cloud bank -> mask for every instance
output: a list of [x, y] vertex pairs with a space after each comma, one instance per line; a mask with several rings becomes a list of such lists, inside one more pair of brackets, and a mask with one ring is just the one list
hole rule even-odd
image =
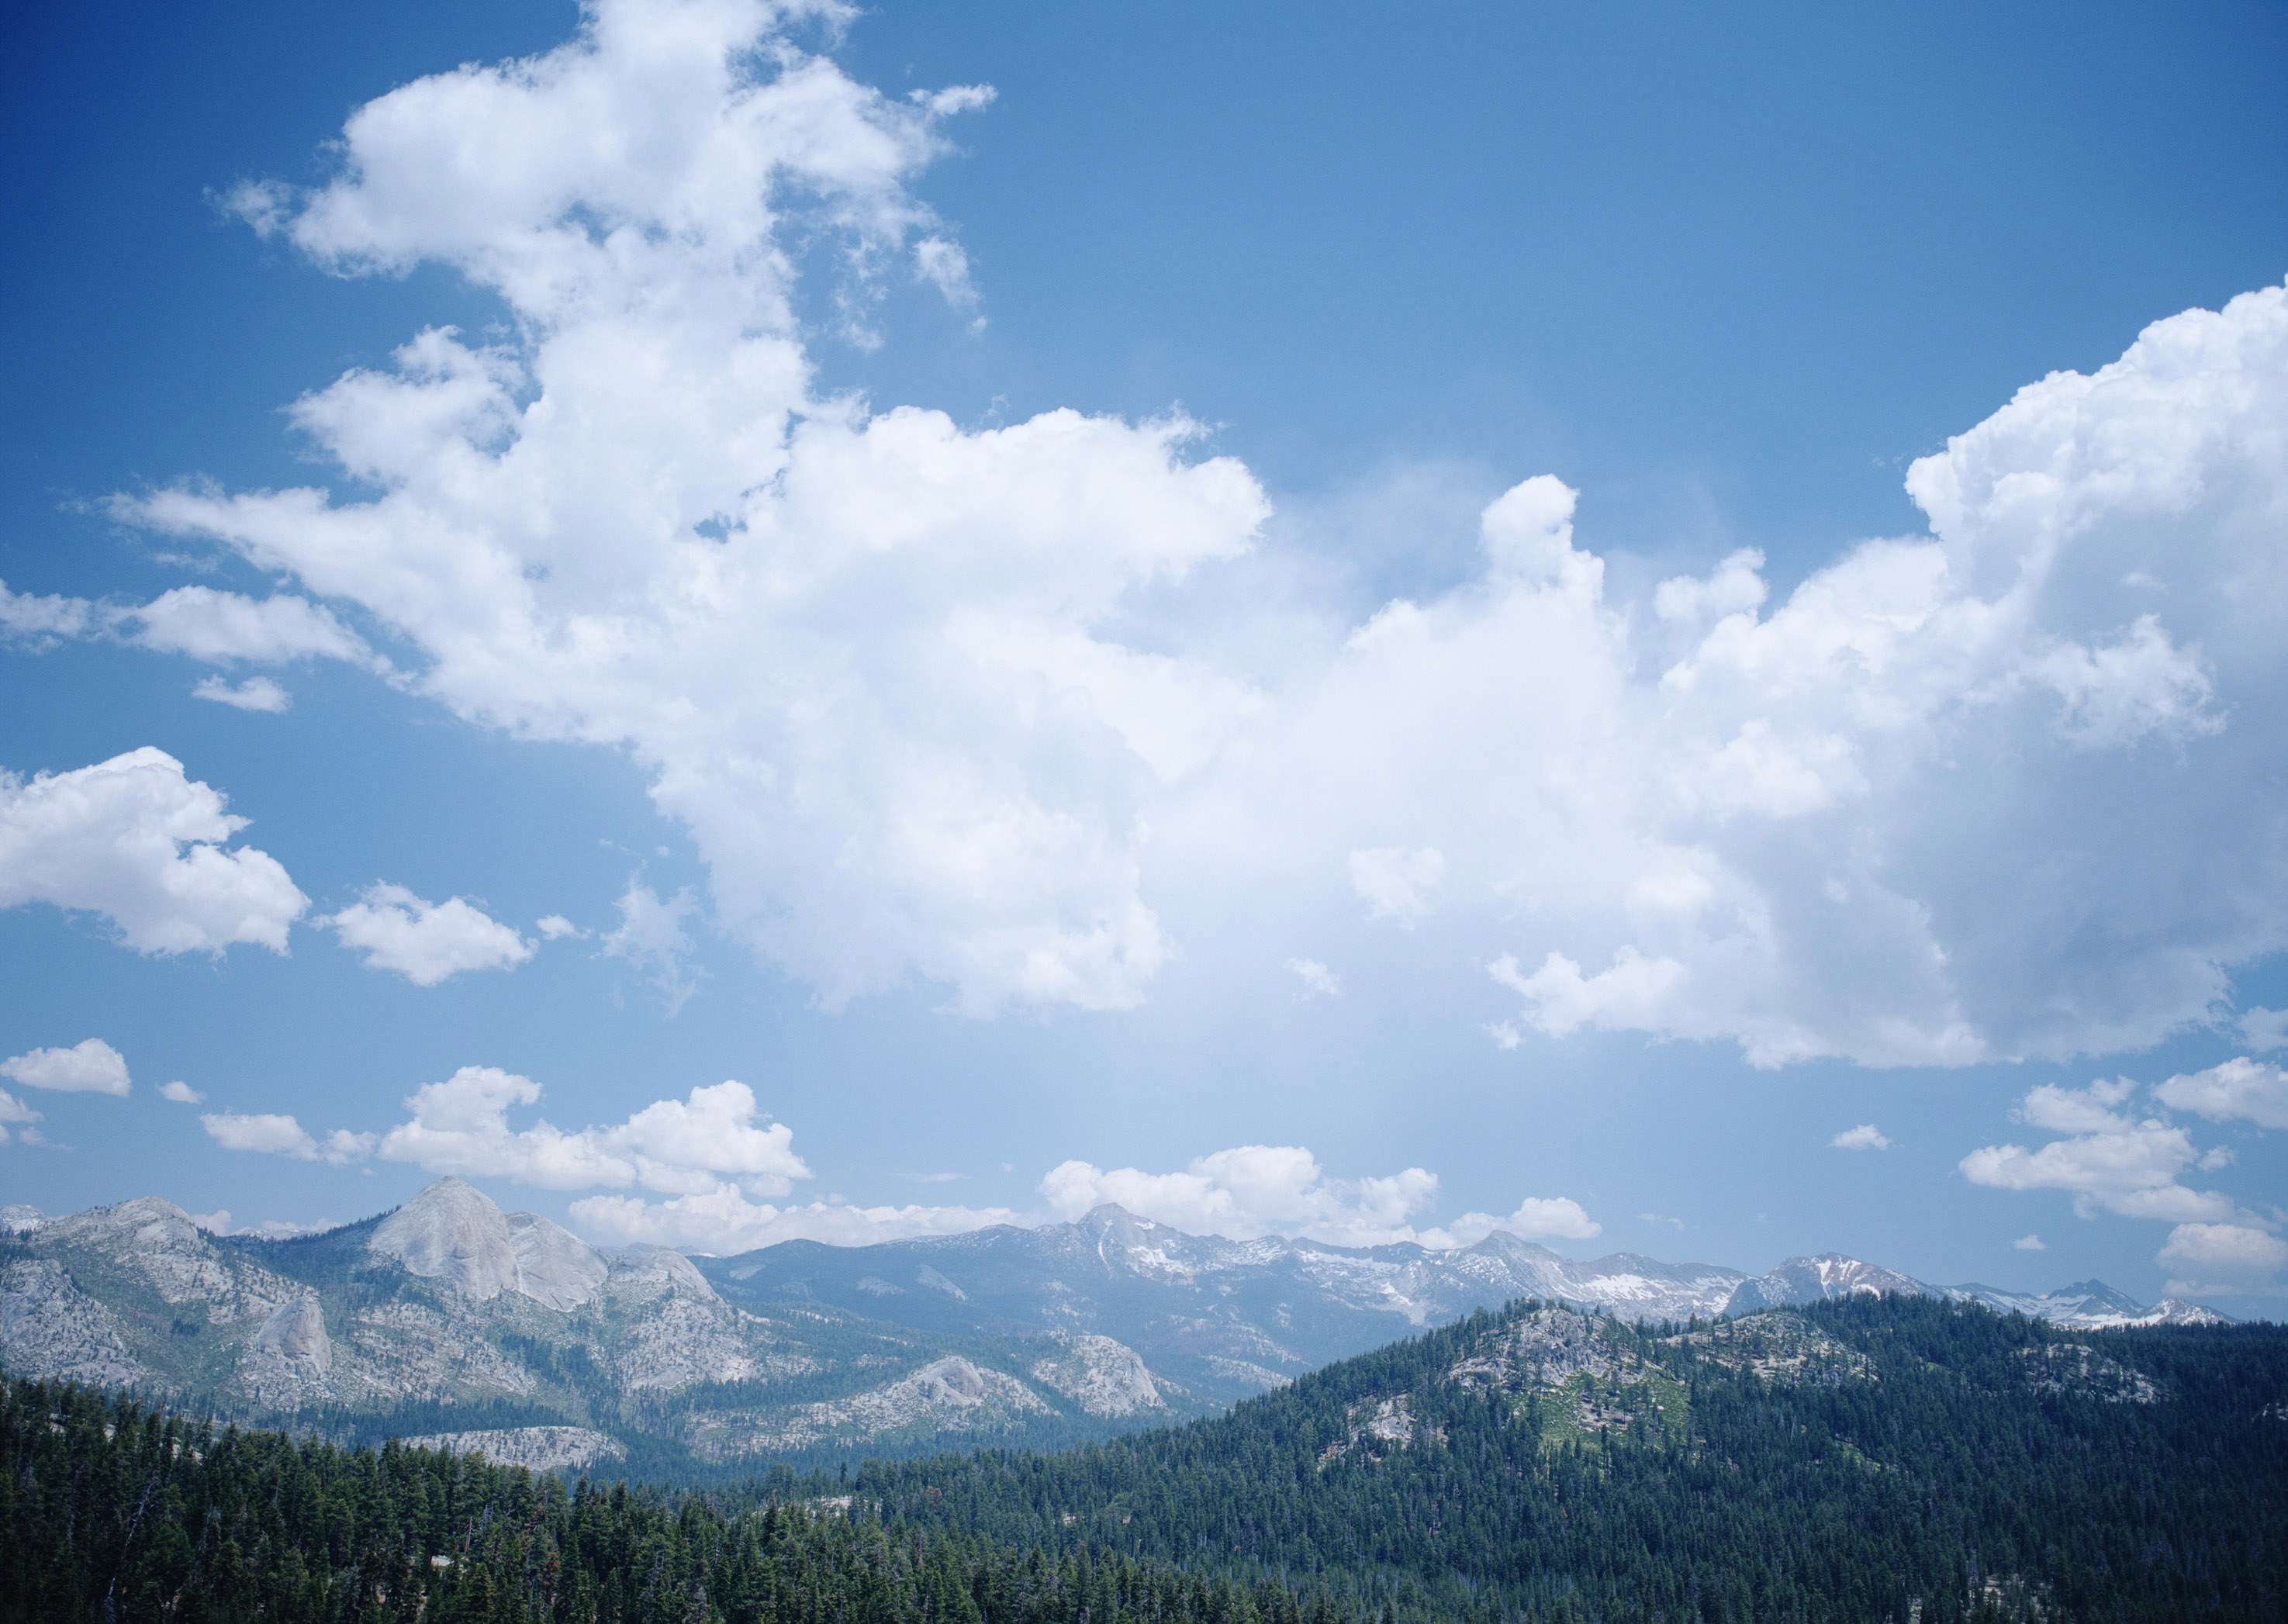
[[[887, 98], [802, 46], [779, 11], [757, 4], [600, 0], [571, 42], [540, 57], [419, 79], [355, 111], [319, 186], [241, 187], [240, 216], [326, 272], [357, 276], [442, 265], [499, 301], [508, 321], [483, 338], [437, 326], [295, 402], [291, 420], [346, 488], [226, 491], [190, 479], [119, 501], [123, 518], [290, 577], [313, 607], [195, 638], [144, 611], [142, 635], [214, 657], [258, 644], [345, 658], [327, 626], [372, 625], [410, 652], [409, 685], [476, 725], [621, 749], [707, 861], [715, 923], [830, 1006], [918, 981], [961, 1011], [1134, 1007], [1179, 961], [1231, 954], [1232, 978], [1277, 976], [1283, 914], [1405, 928], [1503, 1048], [1597, 1030], [1734, 1044], [1760, 1066], [1836, 1055], [1869, 1066], [1927, 1066], [2138, 1049], [2228, 1008], [2236, 970], [2288, 945], [2288, 812], [2275, 792], [2288, 608], [2276, 551], [2288, 483], [2288, 292], [2274, 287], [2154, 323], [2111, 365], [2046, 376], [1909, 470], [1919, 532], [1849, 542], [1784, 594], [1753, 547], [1625, 596], [1593, 549], [1594, 501], [1532, 472], [1482, 511], [1473, 575], [1420, 600], [1251, 606], [1269, 506], [1254, 476], [1180, 415], [1136, 423], [1066, 408], [989, 429], [818, 389], [809, 348], [822, 331], [876, 343], [875, 296], [894, 273], [941, 288], [962, 321], [979, 312], [958, 240], [913, 191], [982, 88]], [[28, 638], [71, 636], [69, 604], [17, 596], [6, 621]], [[797, 275], [796, 243], [828, 243], [837, 268], [823, 289]], [[1226, 927], [1235, 891], [1251, 896], [1267, 939]]]

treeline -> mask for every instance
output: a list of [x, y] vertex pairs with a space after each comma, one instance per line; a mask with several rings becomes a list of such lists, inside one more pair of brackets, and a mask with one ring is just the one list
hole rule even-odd
[[[1485, 1314], [1323, 1371], [1212, 1421], [1050, 1456], [1009, 1453], [854, 1468], [846, 1486], [888, 1515], [932, 1519], [1010, 1544], [1093, 1548], [1244, 1577], [1352, 1576], [1368, 1604], [1414, 1615], [1727, 1620], [2016, 1617], [2121, 1621], [2288, 1619], [2288, 1343], [2278, 1327], [2147, 1330], [2092, 1337], [1928, 1299], [1830, 1303], [1807, 1312], [1813, 1327], [1869, 1361], [1871, 1380], [1768, 1381], [1721, 1365], [1657, 1328], [1603, 1327], [1625, 1350], [1656, 1366], [1687, 1410], [1678, 1427], [1640, 1394], [1637, 1418], [1593, 1438], [1544, 1422], [1565, 1396], [1521, 1404], [1440, 1379], [1512, 1317]], [[2043, 1348], [2076, 1343], [2154, 1378], [2166, 1396], [2156, 1404], [2108, 1402], [2091, 1391], [2043, 1391], [2032, 1377]], [[1359, 1445], [1354, 1405], [1402, 1394], [1426, 1443], [1408, 1447]]]
[[401, 1446], [349, 1451], [274, 1432], [219, 1429], [72, 1387], [15, 1382], [0, 1393], [0, 1615], [12, 1622], [245, 1624], [256, 1620], [447, 1624], [1363, 1624], [1268, 1583], [1247, 1585], [1088, 1550], [1012, 1554], [960, 1533], [850, 1515], [838, 1504], [767, 1503], [580, 1483]]

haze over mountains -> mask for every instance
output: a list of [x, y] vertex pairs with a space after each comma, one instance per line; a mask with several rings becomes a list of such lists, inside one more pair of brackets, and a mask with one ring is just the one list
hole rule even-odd
[[708, 1463], [995, 1440], [1049, 1442], [1209, 1412], [1421, 1328], [1524, 1297], [1575, 1303], [1634, 1322], [1712, 1319], [1842, 1297], [1895, 1293], [1981, 1304], [2078, 1328], [2218, 1322], [2222, 1317], [2189, 1303], [2140, 1304], [2093, 1280], [2030, 1296], [1976, 1286], [1940, 1287], [1840, 1255], [1791, 1259], [1765, 1274], [1620, 1254], [1582, 1262], [1504, 1233], [1447, 1252], [1403, 1244], [1357, 1250], [1275, 1237], [1242, 1242], [1191, 1235], [1108, 1205], [1072, 1222], [845, 1248], [794, 1241], [735, 1256], [694, 1258], [652, 1245], [601, 1251], [538, 1215], [504, 1212], [476, 1186], [447, 1177], [393, 1211], [321, 1235], [283, 1240], [211, 1235], [173, 1204], [150, 1197], [57, 1219], [11, 1208], [0, 1251], [0, 1366], [12, 1374], [133, 1388], [249, 1419], [323, 1418], [357, 1436], [409, 1432], [556, 1465], [625, 1458], [630, 1448]]

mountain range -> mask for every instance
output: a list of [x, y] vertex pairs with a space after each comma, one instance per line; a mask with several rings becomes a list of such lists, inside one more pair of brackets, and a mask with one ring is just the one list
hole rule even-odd
[[345, 1437], [410, 1436], [543, 1466], [719, 1464], [903, 1452], [981, 1441], [1051, 1444], [1210, 1413], [1408, 1333], [1520, 1299], [1575, 1304], [1632, 1323], [1709, 1320], [1835, 1299], [1895, 1294], [1967, 1303], [2080, 1329], [2221, 1322], [2213, 1311], [2173, 1300], [2146, 1307], [2093, 1279], [2035, 1295], [1972, 1285], [1942, 1287], [1839, 1254], [1791, 1259], [1765, 1273], [1619, 1254], [1582, 1262], [1500, 1232], [1456, 1250], [1198, 1237], [1108, 1205], [1076, 1221], [845, 1248], [792, 1241], [733, 1256], [693, 1256], [650, 1245], [600, 1251], [543, 1216], [505, 1212], [474, 1185], [447, 1177], [394, 1210], [319, 1235], [282, 1240], [211, 1234], [172, 1203], [148, 1197], [64, 1217], [0, 1208], [0, 1366], [12, 1374], [135, 1390], [242, 1419], [314, 1425]]

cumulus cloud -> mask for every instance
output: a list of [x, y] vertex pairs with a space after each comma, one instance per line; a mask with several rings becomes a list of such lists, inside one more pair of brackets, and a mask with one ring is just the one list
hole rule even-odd
[[1526, 1197], [1513, 1213], [1503, 1217], [1472, 1211], [1441, 1229], [1426, 1231], [1415, 1238], [1428, 1246], [1440, 1248], [1473, 1245], [1498, 1230], [1529, 1240], [1562, 1239], [1588, 1240], [1601, 1234], [1603, 1228], [1574, 1200], [1563, 1197], [1544, 1198]]
[[2028, 1232], [2011, 1243], [2014, 1249], [2030, 1252], [2038, 1252], [2046, 1250], [2046, 1245], [2038, 1233]]
[[[1629, 597], [1575, 527], [1594, 507], [1541, 473], [1484, 507], [1467, 578], [1418, 600], [1235, 608], [1269, 511], [1256, 479], [1182, 417], [1133, 423], [1063, 410], [992, 429], [815, 392], [798, 311], [798, 243], [838, 247], [839, 327], [865, 337], [885, 266], [973, 292], [954, 236], [912, 191], [976, 90], [890, 99], [800, 48], [764, 6], [602, 0], [560, 50], [411, 83], [353, 113], [321, 185], [242, 188], [242, 218], [330, 272], [379, 275], [442, 265], [506, 303], [504, 337], [435, 329], [296, 402], [292, 420], [348, 488], [228, 492], [185, 482], [120, 503], [121, 514], [165, 534], [211, 540], [403, 641], [417, 689], [475, 725], [625, 749], [709, 866], [712, 920], [831, 1006], [919, 978], [975, 1015], [1014, 1006], [1133, 1007], [1180, 956], [1277, 952], [1218, 934], [1235, 889], [1322, 916], [1347, 878], [1368, 914], [1439, 935], [1426, 962], [1498, 967], [1466, 988], [1498, 1035], [1609, 1030], [1735, 1044], [1760, 1066], [1839, 1055], [1870, 1065], [1942, 1065], [2141, 1048], [2228, 1005], [2236, 970], [2288, 945], [2287, 811], [2270, 790], [2288, 699], [2288, 600], [2269, 588], [2288, 467], [2288, 290], [2272, 288], [2153, 324], [2110, 366], [2046, 376], [1909, 471], [1922, 530], [1849, 545], [1776, 598], [1752, 548]], [[36, 632], [66, 610], [10, 610]]]
[[[1425, 1238], [1410, 1223], [1435, 1198], [1438, 1176], [1418, 1167], [1386, 1176], [1346, 1179], [1329, 1176], [1305, 1147], [1251, 1145], [1222, 1150], [1194, 1160], [1182, 1171], [1155, 1173], [1133, 1168], [1106, 1169], [1078, 1159], [1063, 1161], [1044, 1176], [1039, 1187], [1049, 1211], [1061, 1219], [1076, 1218], [1100, 1204], [1111, 1203], [1185, 1231], [1247, 1240], [1279, 1233], [1345, 1245], [1368, 1245]], [[1508, 1220], [1488, 1220], [1488, 1227], [1508, 1227]], [[1458, 1244], [1442, 1236], [1430, 1244]]]
[[2134, 1092], [2136, 1084], [2128, 1079], [2098, 1080], [2077, 1090], [2057, 1085], [2040, 1085], [2029, 1089], [2013, 1115], [2030, 1127], [2067, 1134], [2120, 1132], [2131, 1127], [2130, 1119], [2119, 1110]]
[[2165, 1288], [2173, 1295], [2236, 1295], [2273, 1289], [2279, 1273], [2288, 1267], [2288, 1240], [2246, 1223], [2186, 1223], [2174, 1227], [2158, 1256], [2163, 1265], [2184, 1278], [2171, 1279]]
[[40, 1113], [32, 1109], [4, 1090], [0, 1090], [0, 1124], [28, 1124], [44, 1120]]
[[2173, 1076], [2159, 1085], [2155, 1093], [2165, 1105], [2213, 1121], [2244, 1120], [2264, 1129], [2288, 1129], [2288, 1069], [2244, 1057], [2233, 1058], [2200, 1072]]
[[535, 929], [544, 940], [585, 938], [588, 933], [560, 915], [552, 914], [543, 916], [536, 923]]
[[585, 1233], [608, 1243], [650, 1242], [719, 1255], [740, 1252], [794, 1239], [842, 1246], [857, 1246], [926, 1236], [965, 1232], [993, 1224], [1022, 1221], [1020, 1215], [1007, 1208], [913, 1205], [867, 1206], [822, 1201], [788, 1206], [753, 1200], [727, 1181], [699, 1192], [651, 1203], [632, 1196], [597, 1195], [571, 1202], [568, 1215]]
[[2073, 1192], [2083, 1213], [2101, 1209], [2122, 1216], [2167, 1220], [2213, 1219], [2231, 1216], [2235, 1204], [2224, 1195], [2192, 1190], [2177, 1182], [2198, 1155], [2185, 1130], [2156, 1119], [2050, 1143], [2030, 1150], [2018, 1145], [1987, 1145], [1963, 1158], [1959, 1169], [1972, 1184], [2005, 1190], [2055, 1190]]
[[161, 1097], [173, 1103], [187, 1105], [197, 1105], [204, 1103], [204, 1095], [180, 1080], [172, 1080], [162, 1085], [159, 1090]]
[[2080, 1216], [2104, 1211], [2120, 1216], [2181, 1223], [2228, 1219], [2236, 1214], [2236, 1203], [2221, 1193], [2193, 1190], [2180, 1182], [2187, 1170], [2216, 1165], [2198, 1151], [2187, 1130], [2157, 1115], [2136, 1119], [2124, 1111], [2137, 1085], [2125, 1079], [2096, 1081], [2080, 1089], [2042, 1084], [2027, 1091], [2013, 1115], [2030, 1125], [2070, 1136], [2031, 1149], [2014, 1144], [1981, 1147], [1961, 1159], [1958, 1169], [1970, 1183], [1990, 1188], [2023, 1191], [2053, 1190], [2071, 1192]]
[[0, 770], [0, 909], [36, 902], [105, 917], [127, 946], [145, 954], [218, 953], [234, 944], [251, 943], [285, 953], [289, 929], [308, 904], [279, 862], [258, 848], [227, 846], [248, 820], [229, 813], [222, 794], [187, 776], [180, 761], [147, 746], [87, 767], [23, 779]]
[[1863, 1123], [1837, 1133], [1828, 1141], [1831, 1148], [1852, 1152], [1888, 1150], [1894, 1142], [1874, 1124]]
[[511, 970], [533, 957], [534, 944], [457, 895], [442, 903], [430, 903], [401, 885], [378, 883], [366, 889], [356, 904], [315, 921], [333, 931], [345, 947], [361, 952], [367, 967], [400, 973], [417, 986], [433, 986], [458, 973], [485, 970]]
[[736, 1081], [693, 1089], [685, 1098], [654, 1101], [619, 1124], [567, 1132], [543, 1120], [512, 1129], [507, 1113], [538, 1104], [541, 1087], [529, 1078], [492, 1067], [467, 1066], [443, 1081], [423, 1086], [405, 1101], [410, 1118], [382, 1137], [378, 1151], [383, 1159], [415, 1163], [432, 1172], [509, 1178], [528, 1185], [562, 1190], [632, 1185], [675, 1195], [702, 1194], [734, 1179], [757, 1195], [783, 1195], [810, 1171], [791, 1148], [791, 1129], [763, 1119], [751, 1089]]
[[192, 696], [255, 713], [282, 714], [291, 708], [291, 694], [275, 681], [265, 677], [251, 677], [234, 684], [218, 676], [208, 676], [193, 687]]
[[1310, 1000], [1339, 996], [1343, 988], [1339, 978], [1324, 963], [1310, 958], [1295, 958], [1288, 961], [1286, 967], [1301, 986], [1297, 996], [1300, 999]]
[[322, 1138], [307, 1131], [291, 1113], [203, 1113], [200, 1120], [208, 1136], [226, 1150], [282, 1155], [302, 1161], [339, 1164], [361, 1160], [373, 1150], [373, 1136], [337, 1129]]
[[91, 1038], [68, 1048], [39, 1048], [0, 1062], [0, 1074], [22, 1086], [60, 1092], [89, 1092], [123, 1097], [131, 1091], [129, 1067], [121, 1053], [101, 1039]]

